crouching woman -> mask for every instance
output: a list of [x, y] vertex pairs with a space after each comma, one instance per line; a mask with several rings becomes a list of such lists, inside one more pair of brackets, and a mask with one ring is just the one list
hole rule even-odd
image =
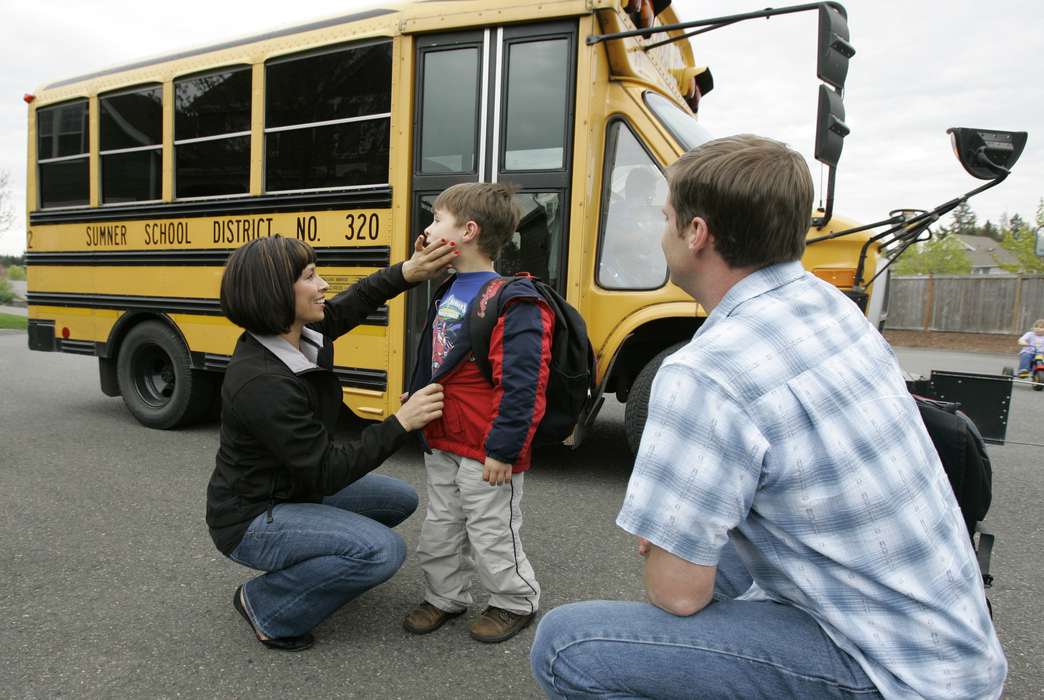
[[223, 379], [220, 444], [207, 492], [207, 523], [216, 548], [236, 562], [264, 573], [236, 589], [232, 604], [265, 647], [289, 651], [305, 650], [313, 644], [312, 629], [350, 600], [393, 576], [406, 557], [403, 538], [391, 529], [412, 514], [418, 503], [416, 492], [405, 481], [370, 473], [399, 447], [408, 435], [442, 414], [442, 388], [434, 383], [417, 392], [391, 418], [365, 428], [357, 440], [344, 442], [333, 438], [343, 394], [333, 367], [333, 340], [353, 329], [378, 308], [414, 284], [437, 275], [451, 263], [455, 249], [440, 242], [425, 246], [418, 239], [411, 259], [372, 274], [328, 301], [323, 296], [329, 285], [318, 275], [315, 252], [301, 241], [276, 236], [256, 239], [231, 254], [221, 282], [221, 309], [230, 320], [243, 329]]

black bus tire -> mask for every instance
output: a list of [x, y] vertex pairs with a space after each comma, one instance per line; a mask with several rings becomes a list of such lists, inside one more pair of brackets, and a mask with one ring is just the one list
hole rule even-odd
[[624, 422], [626, 438], [632, 453], [637, 454], [648, 413], [648, 406], [653, 380], [660, 366], [666, 357], [683, 347], [686, 343], [677, 343], [665, 349], [652, 358], [641, 370], [631, 386], [624, 412]]
[[117, 379], [122, 397], [129, 411], [141, 423], [147, 427], [158, 429], [170, 429], [187, 425], [206, 417], [213, 407], [215, 398], [215, 381], [207, 372], [192, 369], [189, 352], [177, 334], [165, 324], [157, 321], [146, 321], [132, 328], [122, 343], [117, 358]]

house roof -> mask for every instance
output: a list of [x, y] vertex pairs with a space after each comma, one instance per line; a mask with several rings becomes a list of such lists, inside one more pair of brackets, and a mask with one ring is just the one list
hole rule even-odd
[[973, 268], [992, 267], [998, 267], [1005, 264], [1018, 264], [1018, 259], [1011, 253], [1002, 247], [1000, 243], [990, 237], [959, 234], [951, 234], [964, 245]]

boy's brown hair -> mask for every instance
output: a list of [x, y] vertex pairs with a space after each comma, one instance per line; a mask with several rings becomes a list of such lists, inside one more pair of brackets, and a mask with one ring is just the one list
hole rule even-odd
[[474, 221], [479, 227], [478, 244], [479, 250], [494, 261], [506, 243], [510, 241], [517, 228], [520, 216], [512, 195], [517, 191], [517, 187], [506, 183], [461, 183], [452, 186], [440, 193], [433, 204], [433, 209], [440, 209], [453, 215], [459, 224], [463, 224], [467, 221]]
[[704, 219], [714, 239], [715, 249], [730, 267], [764, 267], [775, 263], [799, 260], [804, 252], [806, 235], [810, 224], [814, 194], [811, 174], [802, 156], [782, 143], [766, 138], [747, 134], [710, 141], [684, 154], [667, 169], [670, 201], [675, 211], [679, 233], [695, 216]]

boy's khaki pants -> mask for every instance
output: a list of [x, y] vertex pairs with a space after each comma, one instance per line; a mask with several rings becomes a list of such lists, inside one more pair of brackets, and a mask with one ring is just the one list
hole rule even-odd
[[472, 603], [470, 587], [473, 569], [477, 570], [481, 583], [490, 593], [489, 605], [520, 614], [530, 614], [538, 609], [540, 589], [532, 568], [523, 550], [519, 533], [522, 523], [520, 505], [523, 489], [523, 474], [514, 474], [509, 484], [493, 486], [482, 480], [483, 464], [475, 460], [435, 449], [431, 455], [425, 455], [428, 490], [428, 505], [418, 548], [419, 559], [425, 579], [425, 601], [446, 612], [461, 611]]

